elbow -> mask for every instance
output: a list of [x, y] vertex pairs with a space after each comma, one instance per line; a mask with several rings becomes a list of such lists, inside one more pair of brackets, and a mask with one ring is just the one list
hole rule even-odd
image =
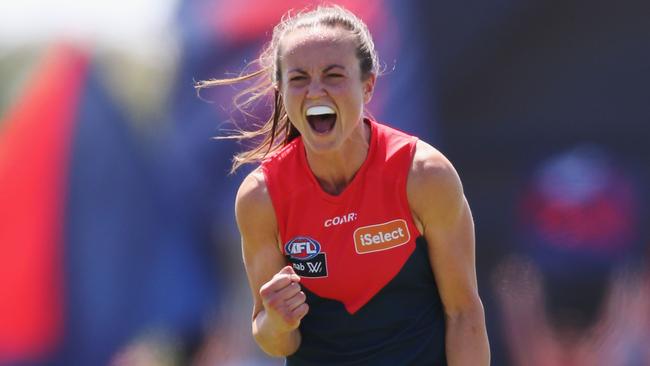
[[485, 314], [483, 305], [479, 297], [477, 296], [461, 304], [450, 306], [445, 306], [445, 316], [447, 324], [462, 324], [469, 325], [477, 331], [477, 332], [485, 329]]
[[449, 364], [460, 365], [484, 365], [486, 366], [490, 364], [490, 349], [485, 320], [483, 305], [478, 298], [451, 309], [445, 309], [446, 321], [446, 326], [447, 354], [449, 358]]
[[269, 337], [265, 337], [264, 335], [254, 333], [253, 335], [256, 342], [262, 351], [269, 356], [274, 357], [286, 357], [291, 355], [297, 351], [297, 348], [290, 344], [284, 343], [279, 344]]
[[267, 327], [261, 326], [261, 320], [259, 316], [253, 319], [252, 328], [252, 333], [255, 341], [263, 352], [272, 357], [286, 357], [296, 352], [300, 343], [300, 334], [297, 329], [289, 332], [279, 334], [275, 332]]
[[283, 348], [272, 345], [265, 341], [264, 337], [259, 336], [254, 334], [254, 338], [257, 344], [262, 351], [267, 355], [271, 357], [286, 357], [293, 353], [291, 350], [283, 349]]

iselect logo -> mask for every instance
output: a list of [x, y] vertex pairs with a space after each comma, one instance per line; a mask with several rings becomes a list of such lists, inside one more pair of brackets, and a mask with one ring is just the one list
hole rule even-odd
[[390, 249], [404, 244], [408, 243], [410, 239], [410, 235], [406, 221], [402, 219], [397, 219], [385, 223], [361, 227], [355, 230], [354, 234], [355, 249], [358, 254], [363, 254]]

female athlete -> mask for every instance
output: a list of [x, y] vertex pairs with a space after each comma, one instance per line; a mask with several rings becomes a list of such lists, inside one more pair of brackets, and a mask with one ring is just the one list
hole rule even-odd
[[259, 142], [257, 146], [234, 157], [233, 171], [246, 162], [260, 165], [242, 181], [236, 199], [236, 217], [242, 239], [243, 259], [254, 300], [251, 332], [259, 346], [269, 355], [286, 357], [286, 365], [489, 365], [490, 354], [483, 307], [477, 292], [473, 219], [458, 175], [449, 161], [431, 145], [367, 117], [363, 109], [371, 98], [378, 75], [378, 59], [370, 33], [364, 23], [352, 13], [335, 5], [287, 16], [274, 28], [272, 39], [258, 60], [259, 70], [234, 78], [199, 82], [198, 88], [255, 80], [259, 82], [245, 91], [248, 103], [267, 95], [273, 97], [273, 113], [258, 130], [243, 130], [235, 137]]

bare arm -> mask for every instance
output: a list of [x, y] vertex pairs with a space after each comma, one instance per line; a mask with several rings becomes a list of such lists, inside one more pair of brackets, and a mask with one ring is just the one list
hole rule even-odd
[[236, 217], [242, 240], [242, 252], [245, 266], [254, 301], [252, 327], [253, 336], [262, 350], [273, 356], [288, 356], [298, 349], [301, 340], [298, 326], [308, 310], [304, 295], [299, 284], [300, 278], [286, 262], [278, 246], [277, 221], [262, 173], [257, 170], [244, 179], [239, 189], [236, 200]]
[[446, 320], [446, 349], [449, 366], [475, 365], [490, 365], [490, 353], [483, 308], [478, 292], [475, 264], [475, 245], [473, 221], [469, 206], [464, 196], [460, 179], [450, 162], [439, 152], [425, 142], [418, 142], [412, 168], [409, 177], [407, 189], [409, 201], [416, 223], [424, 235], [428, 243], [430, 261], [444, 307]]

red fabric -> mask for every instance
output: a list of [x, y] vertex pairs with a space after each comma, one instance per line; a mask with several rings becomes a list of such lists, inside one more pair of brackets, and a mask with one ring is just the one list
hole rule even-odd
[[[353, 314], [361, 308], [399, 272], [415, 248], [415, 241], [420, 234], [413, 221], [406, 194], [406, 183], [417, 139], [378, 123], [371, 122], [372, 130], [368, 156], [354, 178], [341, 194], [333, 196], [323, 191], [307, 164], [304, 147], [301, 138], [295, 140], [276, 155], [263, 163], [262, 167], [276, 214], [283, 247], [283, 255], [289, 255], [286, 245], [296, 239], [303, 243], [296, 249], [315, 249], [314, 241], [320, 245], [320, 253], [325, 253], [327, 276], [316, 278], [303, 277], [301, 283], [318, 296], [342, 302], [349, 313]], [[404, 241], [383, 249], [384, 243], [360, 245], [359, 234], [370, 233], [370, 237], [381, 232], [387, 234], [400, 228], [395, 223], [402, 224]], [[301, 258], [293, 262], [301, 265]]]
[[64, 46], [52, 49], [43, 59], [22, 95], [9, 111], [0, 126], [0, 243], [0, 359], [33, 357], [45, 351], [56, 342], [62, 328], [62, 288], [61, 247], [65, 178], [67, 174], [68, 151], [75, 110], [86, 65], [86, 57], [68, 47]]

